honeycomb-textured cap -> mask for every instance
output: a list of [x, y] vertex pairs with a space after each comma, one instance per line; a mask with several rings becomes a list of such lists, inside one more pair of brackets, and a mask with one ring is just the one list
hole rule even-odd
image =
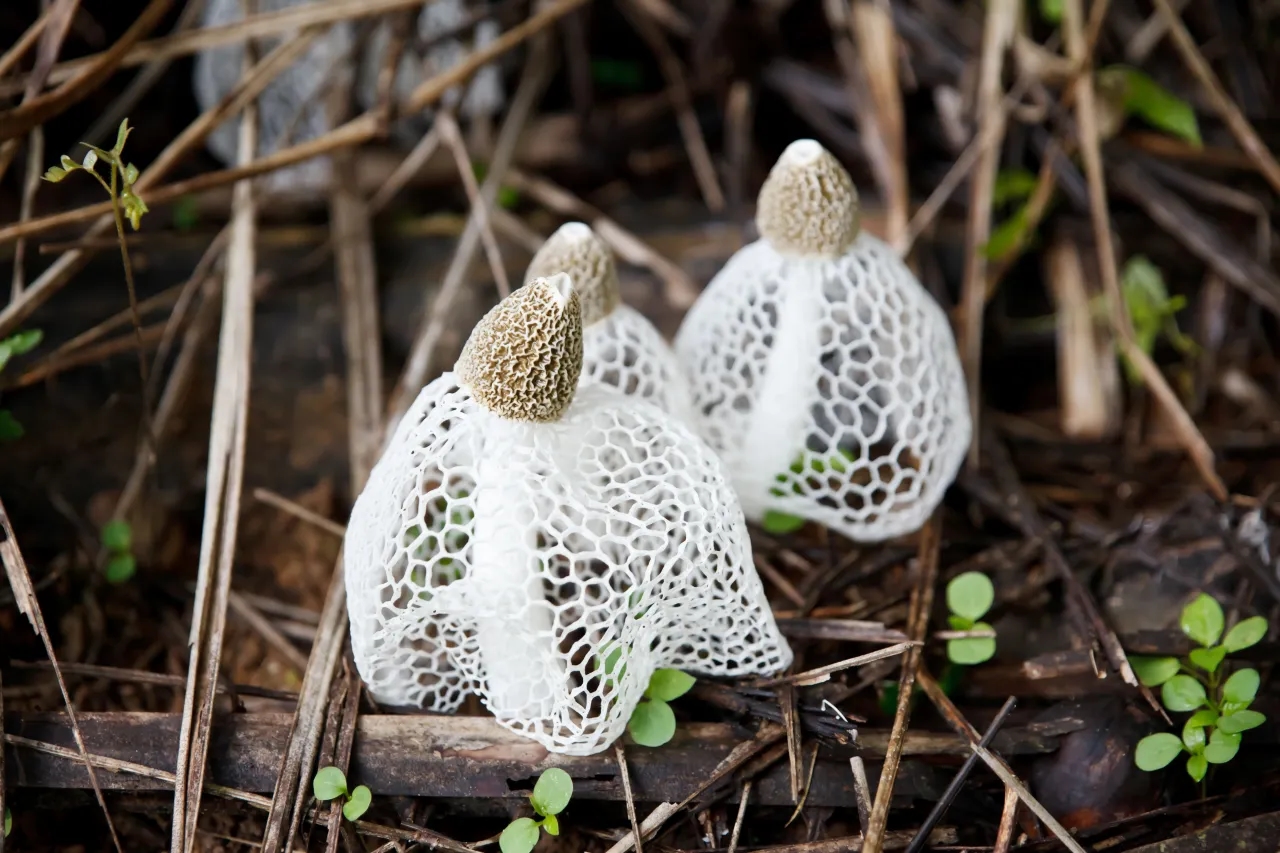
[[579, 298], [568, 275], [562, 273], [533, 280], [508, 296], [486, 314], [473, 330], [456, 364], [455, 372], [477, 401], [500, 416], [514, 420], [538, 422], [557, 422], [572, 401], [579, 379], [583, 363], [582, 318]]
[[571, 222], [559, 227], [535, 254], [525, 274], [526, 281], [561, 273], [569, 275], [581, 302], [583, 327], [588, 327], [612, 313], [619, 303], [619, 288], [616, 268], [612, 253], [602, 239], [587, 225], [581, 222]]
[[859, 228], [859, 209], [856, 189], [850, 176], [833, 155], [814, 140], [802, 139], [790, 144], [774, 166], [759, 192], [756, 219], [760, 234], [779, 254], [816, 257], [837, 257], [843, 254], [857, 237]]

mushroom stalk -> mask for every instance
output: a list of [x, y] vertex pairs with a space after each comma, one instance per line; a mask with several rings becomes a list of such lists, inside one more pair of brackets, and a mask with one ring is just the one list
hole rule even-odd
[[[545, 598], [534, 536], [535, 483], [527, 479], [513, 482], [507, 459], [481, 459], [477, 468], [473, 563], [468, 584], [473, 594], [484, 597], [486, 615], [476, 620], [477, 643], [488, 682], [488, 699], [492, 712], [499, 718], [535, 718], [550, 715], [558, 697], [567, 694], [565, 667], [556, 652], [553, 631], [553, 613]], [[539, 430], [540, 425], [514, 423], [490, 414], [486, 428], [494, 432]]]
[[817, 331], [822, 316], [820, 300], [822, 283], [815, 268], [819, 260], [792, 261], [802, 273], [787, 283], [781, 296], [778, 321], [763, 378], [755, 402], [757, 409], [773, 412], [769, 417], [753, 417], [741, 448], [740, 500], [746, 513], [752, 517], [760, 517], [778, 499], [771, 494], [777, 484], [776, 477], [787, 471], [797, 457], [805, 450], [814, 372], [820, 362], [821, 344]]

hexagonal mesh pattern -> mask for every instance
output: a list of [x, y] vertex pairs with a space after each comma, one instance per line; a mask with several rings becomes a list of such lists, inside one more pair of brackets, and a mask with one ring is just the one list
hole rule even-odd
[[690, 423], [693, 412], [689, 387], [674, 352], [655, 327], [640, 313], [625, 305], [619, 305], [605, 317], [583, 330], [584, 356], [581, 385], [599, 383], [619, 389], [626, 394], [650, 401], [686, 423]]
[[560, 423], [522, 423], [499, 418], [478, 405], [450, 372], [428, 385], [403, 420], [352, 511], [344, 552], [353, 648], [358, 668], [376, 701], [453, 712], [467, 693], [476, 692], [503, 725], [560, 753], [584, 755], [603, 750], [622, 733], [655, 668], [666, 666], [706, 675], [735, 676], [776, 672], [791, 664], [791, 653], [777, 629], [751, 559], [744, 517], [711, 449], [655, 407], [600, 387], [582, 389]]
[[737, 253], [710, 284], [689, 313], [677, 337], [675, 348], [688, 377], [702, 434], [720, 452], [748, 517], [758, 521], [769, 510], [818, 521], [854, 540], [875, 541], [911, 532], [924, 524], [954, 478], [970, 443], [971, 425], [963, 374], [947, 317], [888, 246], [864, 232], [845, 256], [834, 260], [784, 258], [760, 240]]
[[[350, 25], [339, 22], [320, 35], [304, 53], [267, 85], [258, 98], [258, 158], [285, 147], [319, 137], [331, 129], [324, 92], [326, 83], [334, 78], [333, 68], [345, 65], [354, 42]], [[239, 43], [202, 51], [195, 60], [194, 89], [201, 111], [207, 111], [233, 90], [241, 80], [244, 51]], [[329, 158], [319, 157], [270, 173], [259, 179], [271, 191], [303, 187], [315, 188], [327, 186], [332, 171]], [[234, 116], [213, 130], [206, 145], [217, 158], [229, 165], [237, 163], [239, 118]], [[207, 0], [201, 23], [206, 28], [226, 25], [242, 20], [240, 0]], [[275, 12], [309, 3], [315, 0], [258, 0], [258, 13]], [[264, 39], [262, 56], [282, 43], [279, 38]], [[285, 36], [286, 40], [297, 36], [294, 32]]]

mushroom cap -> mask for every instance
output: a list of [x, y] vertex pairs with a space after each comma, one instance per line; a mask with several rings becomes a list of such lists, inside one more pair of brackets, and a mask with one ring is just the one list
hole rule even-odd
[[581, 303], [569, 276], [561, 273], [545, 278], [536, 278], [509, 295], [483, 317], [470, 335], [455, 366], [455, 373], [468, 387], [476, 401], [494, 413], [511, 420], [534, 422], [557, 422], [572, 401], [580, 377], [583, 359]]
[[602, 239], [587, 225], [581, 222], [571, 222], [563, 225], [553, 233], [535, 254], [525, 274], [526, 281], [560, 272], [569, 274], [581, 302], [583, 327], [588, 327], [607, 316], [616, 308], [620, 300], [617, 273], [612, 253]]
[[844, 254], [857, 238], [859, 230], [859, 212], [857, 192], [850, 175], [829, 151], [812, 139], [802, 139], [791, 143], [776, 162], [759, 193], [756, 220], [760, 235], [780, 254], [809, 257], [832, 258]]

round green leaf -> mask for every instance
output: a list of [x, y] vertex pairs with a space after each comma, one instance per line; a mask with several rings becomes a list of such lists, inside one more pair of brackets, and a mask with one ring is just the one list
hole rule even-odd
[[634, 711], [628, 724], [628, 729], [634, 741], [639, 745], [649, 747], [657, 747], [666, 744], [674, 735], [676, 727], [675, 715], [670, 706], [660, 700], [647, 700], [641, 702]]
[[1148, 772], [1158, 770], [1166, 766], [1183, 751], [1182, 743], [1178, 737], [1168, 732], [1164, 732], [1150, 735], [1140, 740], [1135, 751], [1135, 763], [1138, 768]]
[[136, 573], [136, 559], [129, 553], [113, 555], [108, 561], [105, 567], [104, 573], [108, 582], [116, 585], [128, 582]]
[[1179, 661], [1173, 657], [1135, 657], [1129, 658], [1130, 665], [1142, 684], [1148, 687], [1160, 686], [1179, 672]]
[[1267, 635], [1268, 625], [1266, 619], [1260, 616], [1255, 616], [1240, 622], [1227, 632], [1222, 644], [1228, 653], [1236, 652], [1252, 646], [1261, 641]]
[[1192, 726], [1189, 721], [1183, 728], [1182, 741], [1187, 750], [1194, 755], [1202, 751], [1207, 741], [1206, 733], [1204, 728], [1200, 726]]
[[112, 520], [103, 525], [101, 532], [102, 545], [107, 549], [114, 552], [127, 552], [131, 550], [132, 542], [130, 525], [122, 520]]
[[539, 827], [535, 821], [528, 817], [517, 819], [506, 827], [499, 838], [499, 845], [502, 853], [530, 853], [536, 845], [539, 837]]
[[1201, 593], [1198, 597], [1185, 607], [1181, 615], [1180, 626], [1187, 635], [1202, 646], [1211, 647], [1218, 643], [1224, 627], [1224, 617], [1222, 609], [1216, 600], [1207, 594]]
[[651, 698], [668, 702], [672, 701], [688, 692], [695, 684], [696, 678], [681, 671], [673, 669], [656, 669], [652, 675], [645, 695]]
[[559, 829], [558, 818], [554, 815], [546, 815], [542, 822], [542, 826], [550, 836], [559, 836]]
[[350, 797], [343, 807], [342, 812], [346, 819], [353, 822], [365, 814], [371, 803], [371, 791], [367, 786], [361, 785], [351, 792]]
[[947, 586], [946, 595], [948, 607], [953, 613], [976, 621], [986, 614], [994, 602], [994, 588], [987, 576], [979, 572], [973, 571], [963, 573], [952, 580]]
[[[954, 663], [962, 665], [976, 665], [991, 659], [995, 655], [996, 645], [996, 638], [964, 638], [949, 640], [947, 646], [947, 656]], [[990, 627], [984, 623], [975, 623], [974, 629], [984, 630]]]
[[1227, 701], [1246, 705], [1254, 700], [1257, 694], [1260, 683], [1260, 677], [1256, 669], [1246, 668], [1233, 673], [1224, 684], [1222, 690], [1222, 696]]
[[806, 523], [805, 519], [768, 509], [761, 520], [761, 527], [768, 533], [772, 535], [786, 535], [800, 530]]
[[531, 803], [536, 812], [544, 817], [558, 814], [569, 804], [573, 791], [573, 782], [568, 773], [561, 769], [553, 767], [543, 772], [536, 783], [531, 796]]
[[1186, 726], [1191, 727], [1203, 727], [1215, 725], [1219, 717], [1218, 713], [1211, 709], [1202, 709], [1194, 713], [1187, 721]]
[[1198, 648], [1190, 651], [1189, 658], [1194, 665], [1210, 673], [1215, 672], [1227, 654], [1227, 650], [1220, 645], [1208, 648]]
[[1267, 718], [1261, 713], [1250, 710], [1241, 710], [1222, 717], [1218, 722], [1218, 726], [1221, 731], [1228, 734], [1235, 734], [1255, 728], [1263, 724]]
[[1205, 704], [1207, 699], [1204, 687], [1200, 682], [1187, 675], [1177, 675], [1162, 685], [1162, 700], [1165, 707], [1172, 711], [1183, 712], [1193, 711]]
[[1204, 755], [1192, 755], [1188, 760], [1186, 767], [1188, 773], [1194, 781], [1198, 782], [1202, 780], [1207, 773], [1208, 763]]
[[1220, 729], [1214, 731], [1204, 752], [1204, 758], [1211, 764], [1225, 764], [1234, 758], [1239, 749], [1241, 739], [1239, 734], [1224, 733]]
[[328, 766], [318, 771], [313, 780], [313, 792], [316, 799], [322, 801], [327, 801], [346, 794], [347, 790], [345, 775], [340, 769], [334, 766]]

